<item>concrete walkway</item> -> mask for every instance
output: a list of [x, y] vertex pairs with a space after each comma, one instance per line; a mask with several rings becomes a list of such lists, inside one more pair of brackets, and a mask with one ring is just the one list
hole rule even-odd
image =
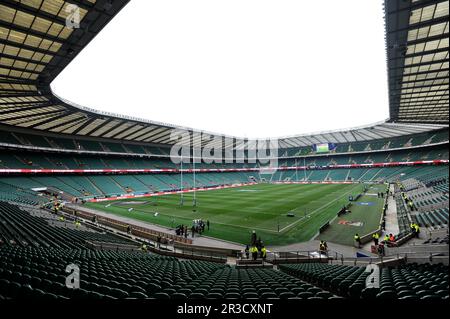
[[[398, 223], [397, 214], [397, 207], [395, 198], [391, 196], [389, 196], [387, 202], [388, 206], [387, 207], [385, 219], [386, 219], [385, 229], [385, 233], [389, 234], [388, 235], [392, 233], [392, 234], [396, 235], [400, 232]], [[394, 190], [394, 186], [392, 183], [390, 186], [390, 190], [393, 194]]]
[[[312, 240], [307, 242], [293, 244], [285, 246], [270, 246], [266, 248], [270, 251], [284, 252], [307, 251], [319, 251], [319, 246], [320, 240]], [[374, 257], [378, 256], [377, 255], [370, 253], [370, 246], [368, 252], [364, 248], [358, 249], [354, 247], [328, 242], [328, 248], [330, 256], [331, 256], [335, 253], [341, 254], [345, 257], [356, 257], [356, 253], [359, 252], [368, 256]]]
[[[400, 232], [398, 223], [397, 214], [397, 206], [395, 198], [396, 197], [388, 196], [387, 202], [387, 206], [385, 218], [385, 231], [383, 231], [380, 237], [380, 241], [382, 241], [385, 235], [393, 234], [396, 235]], [[367, 251], [371, 251], [371, 247], [374, 243], [371, 241], [363, 245], [363, 249]], [[392, 183], [390, 186], [390, 192], [394, 193], [394, 186]]]
[[[131, 224], [149, 229], [160, 232], [171, 234], [175, 233], [174, 229], [146, 222], [131, 218], [110, 214], [97, 210], [85, 207], [81, 205], [70, 204], [66, 204], [66, 207], [71, 208], [77, 210], [82, 210], [94, 214], [105, 217], [110, 218], [129, 224]], [[195, 235], [197, 236], [193, 238], [192, 237], [188, 237], [193, 240], [193, 245], [198, 246], [216, 248], [220, 248], [238, 250], [243, 250], [245, 247], [239, 244], [202, 235], [202, 236]]]

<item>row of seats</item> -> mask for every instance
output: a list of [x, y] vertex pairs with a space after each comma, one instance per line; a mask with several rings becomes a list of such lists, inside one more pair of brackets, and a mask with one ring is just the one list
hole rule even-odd
[[26, 208], [6, 202], [0, 202], [0, 245], [28, 247], [28, 246], [39, 247], [49, 247], [78, 248], [85, 247], [86, 241], [105, 243], [124, 244], [130, 244], [130, 241], [115, 236], [109, 233], [100, 233], [92, 231], [75, 229], [67, 227], [62, 227], [64, 223], [58, 227], [50, 224], [47, 219], [37, 216], [32, 216]]
[[367, 288], [365, 282], [370, 273], [363, 267], [340, 265], [320, 264], [313, 263], [309, 264], [281, 265], [280, 270], [304, 280], [308, 281], [342, 296], [360, 299], [370, 299], [374, 298], [381, 299], [449, 299], [449, 280], [448, 275], [449, 267], [442, 264], [407, 264], [396, 267], [385, 267], [381, 269], [381, 274], [379, 278], [379, 288]]
[[0, 201], [8, 201], [15, 202], [23, 204], [32, 205], [39, 205], [45, 202], [47, 200], [43, 197], [39, 196], [34, 191], [27, 189], [22, 188], [24, 187], [15, 186], [4, 183], [0, 181]]
[[[282, 272], [271, 269], [237, 269], [228, 265], [194, 260], [178, 260], [172, 257], [167, 257], [141, 252], [125, 252], [93, 251], [82, 249], [57, 249], [5, 247], [0, 250], [0, 295], [6, 298], [26, 298], [30, 297], [55, 299], [60, 298], [91, 299], [140, 298], [171, 299], [235, 299], [244, 298], [267, 299], [331, 299], [340, 298], [333, 294]], [[80, 289], [72, 290], [64, 285], [67, 275], [64, 269], [71, 263], [78, 265], [81, 272]]]
[[364, 268], [357, 267], [327, 264], [325, 263], [305, 263], [301, 264], [294, 264], [280, 265], [280, 270], [286, 273], [330, 291], [342, 297], [359, 297], [365, 286], [366, 277], [370, 274], [364, 271]]
[[[153, 147], [145, 145], [140, 145], [100, 141], [82, 140], [67, 138], [62, 138], [48, 137], [23, 133], [0, 131], [0, 136], [2, 141], [12, 144], [27, 145], [42, 147], [81, 150], [128, 153], [153, 154], [159, 155], [171, 152], [166, 148], [160, 147]], [[356, 151], [381, 150], [391, 148], [400, 148], [448, 141], [448, 130], [443, 130], [387, 139], [380, 139], [367, 142], [338, 143], [335, 152], [343, 153]], [[290, 148], [282, 150], [285, 156], [290, 156], [310, 154], [314, 152], [312, 145], [298, 148]]]
[[420, 212], [412, 215], [413, 220], [421, 226], [424, 227], [434, 227], [438, 226], [443, 227], [448, 227], [449, 215], [449, 211], [448, 207], [434, 210], [426, 212]]
[[[44, 155], [37, 153], [14, 151], [0, 153], [0, 168], [11, 169], [18, 169], [22, 168], [35, 169], [100, 169], [104, 168], [113, 169], [147, 169], [170, 168], [177, 168], [180, 166], [172, 162], [169, 157], [165, 158], [152, 158], [120, 156], [103, 156], [87, 155], [81, 154], [76, 156], [72, 155], [68, 155], [47, 153]], [[304, 159], [286, 158], [282, 158], [282, 153], [278, 152], [278, 166], [285, 166], [304, 165], [311, 166], [322, 166], [342, 164], [360, 164], [428, 160], [449, 159], [448, 149], [444, 146], [437, 146], [430, 149], [431, 148], [415, 149], [412, 153], [410, 150], [390, 151], [375, 153], [364, 153], [348, 155], [342, 154], [331, 154], [327, 156], [317, 156], [311, 155]], [[257, 167], [260, 165], [253, 162], [241, 163], [217, 163], [196, 163], [197, 168], [234, 168]], [[184, 163], [184, 168], [192, 168], [192, 164], [188, 163]]]

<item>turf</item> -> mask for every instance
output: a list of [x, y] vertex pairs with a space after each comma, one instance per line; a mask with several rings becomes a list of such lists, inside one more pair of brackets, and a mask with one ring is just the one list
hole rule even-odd
[[[319, 236], [320, 239], [335, 243], [346, 245], [354, 245], [354, 236], [357, 232], [361, 236], [365, 235], [378, 228], [384, 203], [384, 198], [377, 198], [376, 193], [385, 191], [386, 187], [385, 185], [371, 185], [365, 195], [361, 196], [358, 200], [351, 205], [349, 209], [350, 213], [345, 214], [338, 217], [333, 221], [323, 234]], [[342, 222], [362, 222], [362, 226], [345, 224]], [[365, 205], [370, 203], [370, 206]]]
[[[266, 245], [283, 245], [310, 240], [316, 235], [321, 225], [335, 217], [338, 210], [347, 203], [349, 194], [355, 196], [362, 191], [363, 185], [359, 184], [317, 184], [297, 185], [293, 184], [285, 185], [260, 184], [235, 188], [197, 192], [197, 205], [195, 213], [192, 206], [193, 194], [189, 193], [184, 194], [184, 204], [180, 207], [180, 195], [169, 195], [147, 198], [126, 199], [118, 201], [95, 203], [85, 203], [89, 207], [114, 214], [165, 226], [172, 227], [181, 224], [191, 226], [193, 219], [209, 220], [212, 227], [203, 234], [205, 235], [244, 244], [249, 242], [251, 233], [253, 229]], [[295, 216], [291, 217], [286, 216], [288, 212], [293, 212]], [[141, 206], [136, 201], [143, 201]], [[132, 207], [133, 211], [127, 211]]]

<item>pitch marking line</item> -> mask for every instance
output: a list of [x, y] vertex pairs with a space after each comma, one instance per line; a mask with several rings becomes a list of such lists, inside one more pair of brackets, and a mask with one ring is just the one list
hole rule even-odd
[[[278, 233], [278, 232], [274, 230], [256, 227], [250, 227], [239, 225], [232, 224], [228, 223], [214, 222], [214, 224], [218, 224], [219, 225], [237, 227], [249, 230], [249, 231], [254, 230], [259, 230], [274, 233]], [[175, 215], [170, 215], [166, 213], [164, 213], [158, 212], [158, 214], [163, 216], [175, 218], [184, 219], [190, 220], [190, 218], [185, 216]], [[137, 209], [135, 209], [132, 211], [147, 214], [151, 214], [155, 212], [150, 212], [144, 211]], [[144, 220], [144, 221], [155, 225], [162, 226], [160, 225], [152, 222], [148, 220]], [[123, 208], [125, 207], [121, 207], [119, 208]]]
[[[349, 191], [345, 193], [341, 196], [330, 202], [316, 209], [309, 214], [308, 214], [310, 217], [315, 213], [320, 210], [328, 206], [329, 206], [339, 200], [353, 191], [356, 187], [356, 186]], [[301, 218], [289, 225], [281, 229], [280, 228], [280, 233], [281, 233], [285, 230], [293, 226], [304, 219], [305, 218]]]

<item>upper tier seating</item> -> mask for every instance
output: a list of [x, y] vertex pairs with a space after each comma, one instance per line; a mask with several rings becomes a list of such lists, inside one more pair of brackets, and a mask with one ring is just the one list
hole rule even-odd
[[[165, 147], [156, 147], [144, 145], [133, 144], [129, 144], [125, 142], [104, 140], [95, 141], [95, 140], [75, 139], [68, 137], [58, 137], [29, 134], [14, 132], [0, 131], [0, 141], [11, 144], [26, 145], [51, 148], [56, 148], [78, 150], [127, 153], [150, 154], [161, 155], [170, 153], [169, 149]], [[448, 130], [444, 129], [442, 130], [399, 137], [391, 139], [380, 139], [366, 142], [338, 143], [334, 153], [343, 153], [359, 151], [379, 150], [424, 145], [448, 141]], [[298, 148], [289, 148], [280, 150], [281, 156], [296, 156], [313, 154], [313, 150], [312, 145]]]

